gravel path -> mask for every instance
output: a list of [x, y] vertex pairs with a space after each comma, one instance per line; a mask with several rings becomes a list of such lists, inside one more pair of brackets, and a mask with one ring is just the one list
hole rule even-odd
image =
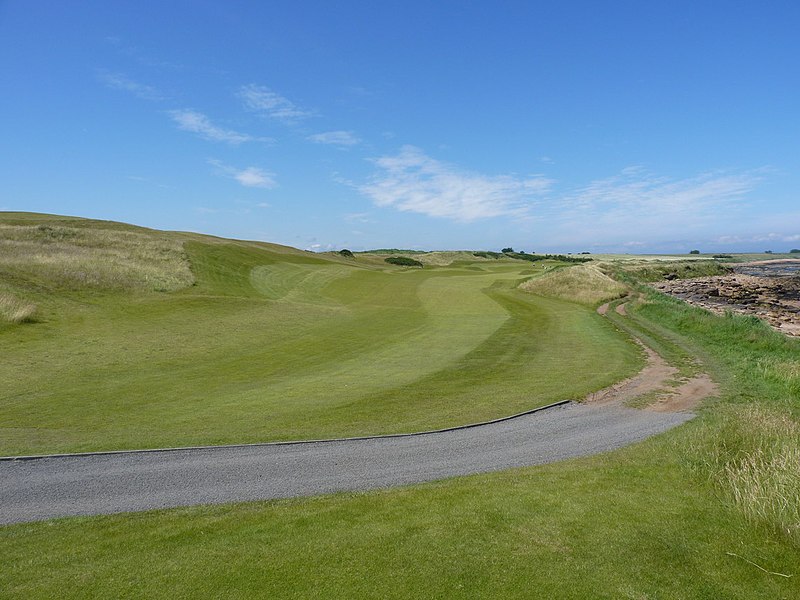
[[545, 463], [612, 450], [657, 434], [693, 418], [691, 413], [658, 413], [613, 406], [599, 407], [571, 403], [508, 420], [466, 429], [403, 437], [290, 444], [66, 457], [0, 462], [0, 523], [5, 524], [76, 515], [94, 515], [194, 505], [305, 496], [348, 490], [364, 490], [416, 483], [456, 476]]

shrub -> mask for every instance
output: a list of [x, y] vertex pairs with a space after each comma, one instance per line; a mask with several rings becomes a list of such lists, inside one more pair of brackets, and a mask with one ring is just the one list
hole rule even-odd
[[576, 257], [559, 254], [528, 254], [516, 252], [505, 253], [505, 256], [515, 259], [533, 262], [544, 260], [554, 260], [573, 263], [583, 263], [592, 261], [591, 258]]
[[732, 258], [732, 255], [728, 254], [715, 254], [714, 253], [713, 258], [718, 259], [728, 259]]
[[700, 251], [698, 250], [692, 250], [688, 253], [694, 255], [700, 254]]
[[398, 256], [396, 257], [389, 257], [385, 259], [384, 258], [385, 262], [396, 265], [402, 266], [419, 267], [423, 267], [423, 265], [420, 261], [407, 257]]
[[347, 258], [354, 258], [354, 254], [348, 249], [343, 249], [339, 251], [340, 255]]
[[515, 250], [511, 247], [506, 247], [501, 250], [502, 253], [513, 253], [514, 251]]
[[788, 252], [793, 254], [796, 253], [800, 253], [800, 249], [792, 249]]

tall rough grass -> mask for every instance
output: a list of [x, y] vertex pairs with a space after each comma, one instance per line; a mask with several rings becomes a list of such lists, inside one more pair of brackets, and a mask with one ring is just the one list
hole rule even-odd
[[520, 289], [539, 295], [548, 296], [591, 305], [624, 296], [627, 292], [628, 288], [605, 274], [596, 265], [578, 265], [535, 278], [529, 280], [520, 285]]
[[694, 467], [708, 478], [752, 522], [768, 526], [787, 535], [795, 545], [800, 546], [800, 423], [783, 410], [757, 405], [748, 405], [743, 407], [732, 407], [721, 414], [721, 422], [707, 425], [699, 430], [691, 448]]
[[23, 301], [8, 293], [0, 293], [0, 319], [10, 323], [19, 323], [30, 322], [34, 320], [38, 308], [35, 304]]
[[622, 268], [632, 274], [640, 281], [658, 281], [663, 280], [665, 275], [671, 274], [681, 279], [731, 274], [731, 268], [725, 264], [717, 261], [705, 260], [689, 261], [672, 261], [658, 262], [650, 261], [624, 265]]
[[170, 291], [191, 285], [193, 278], [181, 241], [156, 234], [106, 229], [68, 227], [45, 225], [28, 226], [0, 225], [0, 274], [33, 278], [36, 283], [50, 287], [69, 289], [140, 289]]

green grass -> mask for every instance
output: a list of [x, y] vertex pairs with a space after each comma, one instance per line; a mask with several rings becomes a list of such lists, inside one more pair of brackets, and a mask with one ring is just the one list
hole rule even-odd
[[[363, 269], [341, 278], [338, 264], [319, 267], [327, 277], [288, 267], [259, 292], [242, 262], [260, 264], [257, 250], [242, 246], [232, 257], [221, 243], [217, 254], [202, 252], [191, 261], [198, 285], [173, 294], [142, 294], [115, 318], [142, 327], [144, 314], [159, 321], [142, 334], [146, 339], [206, 310], [223, 321], [208, 337], [226, 339], [237, 326], [253, 331], [264, 306], [285, 311], [268, 329], [276, 338], [301, 326], [315, 327], [325, 310], [357, 320], [389, 306], [396, 318], [393, 345], [435, 323], [447, 328], [446, 309], [465, 311], [454, 319], [474, 324], [459, 334], [474, 340], [495, 329], [450, 365], [405, 383], [406, 392], [463, 384], [460, 394], [485, 380], [491, 394], [515, 373], [517, 389], [563, 372], [559, 361], [571, 361], [571, 376], [596, 382], [605, 363], [618, 351], [603, 342], [613, 327], [624, 324], [678, 365], [698, 357], [721, 386], [720, 398], [704, 408], [696, 419], [668, 433], [619, 451], [584, 459], [368, 493], [51, 521], [0, 528], [0, 552], [5, 560], [0, 575], [0, 596], [11, 598], [192, 598], [196, 597], [353, 598], [793, 598], [800, 597], [800, 542], [797, 525], [797, 429], [800, 416], [800, 345], [751, 319], [715, 316], [650, 291], [643, 302], [628, 304], [629, 319], [601, 319], [581, 306], [514, 290], [521, 273], [513, 268], [470, 270], [465, 267], [403, 273]], [[573, 354], [591, 333], [607, 352], [599, 362], [591, 350], [569, 356], [549, 338], [563, 336]], [[51, 339], [64, 340], [63, 322], [10, 325], [1, 335], [52, 328]], [[324, 265], [311, 256], [275, 252], [275, 264]], [[553, 361], [548, 367], [530, 371], [515, 352]], [[338, 349], [356, 359], [368, 335]], [[293, 310], [301, 303], [295, 289], [308, 285], [304, 312]], [[107, 311], [105, 299], [84, 300], [89, 315], [94, 304]], [[329, 349], [294, 342], [325, 357]], [[344, 405], [349, 417], [367, 409]], [[248, 378], [248, 360], [239, 355], [240, 367]], [[379, 354], [383, 344], [374, 340], [369, 352]], [[241, 353], [258, 352], [257, 342]], [[486, 318], [472, 321], [470, 310]], [[187, 326], [185, 344], [195, 333]], [[354, 335], [369, 327], [362, 321]], [[263, 289], [277, 298], [264, 300]], [[108, 336], [119, 330], [109, 323]]]
[[[37, 303], [37, 322], [0, 326], [5, 352], [0, 368], [0, 455], [251, 442], [390, 433], [438, 428], [496, 418], [566, 398], [579, 398], [633, 372], [642, 363], [637, 349], [588, 308], [515, 291], [518, 281], [542, 272], [542, 267], [516, 264], [461, 263], [448, 267], [407, 270], [333, 257], [325, 257], [269, 245], [142, 230], [128, 231], [93, 222], [93, 226], [70, 226], [71, 233], [58, 243], [60, 256], [73, 250], [90, 262], [114, 245], [122, 263], [139, 265], [131, 284], [121, 288], [111, 276], [98, 280], [105, 283], [77, 289], [55, 269], [43, 272], [17, 264], [13, 293]], [[191, 283], [166, 294], [148, 288], [142, 248], [166, 248], [165, 270], [188, 264]], [[27, 225], [8, 225], [15, 234], [4, 241], [18, 249], [26, 239], [68, 227], [29, 220]]]
[[[606, 456], [365, 494], [345, 494], [309, 499], [181, 509], [118, 516], [70, 519], [0, 528], [0, 551], [5, 557], [0, 586], [7, 598], [249, 598], [678, 598], [791, 598], [800, 593], [797, 550], [753, 527], [705, 486], [691, 482], [677, 455], [694, 428], [691, 424], [669, 438], [664, 437]], [[746, 562], [744, 557], [771, 571], [796, 575], [790, 579], [768, 575]]]

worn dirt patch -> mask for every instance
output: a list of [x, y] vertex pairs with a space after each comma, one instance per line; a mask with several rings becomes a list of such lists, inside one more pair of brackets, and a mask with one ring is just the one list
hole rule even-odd
[[597, 392], [591, 394], [585, 398], [583, 402], [597, 405], [624, 404], [644, 395], [661, 390], [667, 387], [667, 381], [676, 377], [678, 373], [678, 369], [670, 365], [659, 355], [640, 341], [636, 340], [646, 354], [647, 360], [645, 367], [638, 373], [632, 377], [615, 384]]
[[[643, 401], [642, 409], [661, 413], [690, 411], [695, 408], [705, 399], [718, 394], [718, 387], [708, 374], [702, 373], [688, 379], [679, 379], [679, 370], [665, 361], [660, 355], [647, 346], [640, 340], [634, 337], [635, 342], [640, 345], [646, 356], [646, 365], [637, 375], [591, 394], [584, 399], [584, 403], [601, 406], [636, 404], [637, 400]], [[606, 303], [597, 309], [598, 314], [606, 315], [610, 305]], [[616, 312], [623, 316], [627, 316], [624, 303], [616, 306]]]
[[692, 410], [704, 399], [716, 395], [719, 389], [716, 383], [706, 374], [700, 374], [683, 383], [678, 387], [659, 396], [652, 404], [648, 405], [645, 409], [657, 412], [676, 412]]

